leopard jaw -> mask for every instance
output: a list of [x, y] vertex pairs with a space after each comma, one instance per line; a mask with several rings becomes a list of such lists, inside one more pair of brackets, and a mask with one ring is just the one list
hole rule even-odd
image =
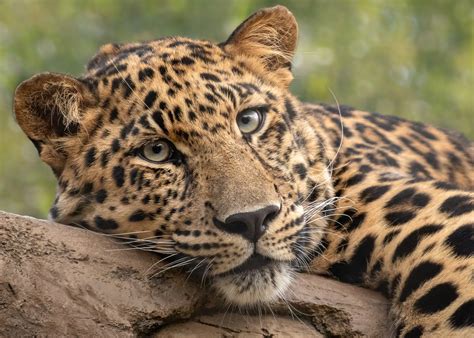
[[273, 302], [282, 297], [292, 280], [292, 273], [291, 269], [287, 263], [273, 263], [272, 265], [259, 269], [247, 271], [241, 273], [215, 277], [212, 282], [213, 286], [229, 303], [241, 306], [251, 306], [257, 304]]

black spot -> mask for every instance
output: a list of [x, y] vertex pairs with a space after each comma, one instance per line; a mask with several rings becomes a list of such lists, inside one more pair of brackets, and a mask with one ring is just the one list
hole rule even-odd
[[112, 154], [113, 153], [119, 152], [117, 151], [120, 150], [120, 140], [116, 138], [116, 139], [113, 140], [111, 150], [112, 150]]
[[155, 91], [149, 91], [147, 95], [144, 100], [144, 108], [146, 109], [150, 109], [152, 108], [157, 97], [157, 92]]
[[162, 116], [162, 112], [160, 111], [155, 111], [152, 115], [153, 120], [154, 120], [166, 135], [168, 133], [168, 131], [164, 123], [163, 117]]
[[101, 155], [101, 165], [103, 169], [106, 165], [107, 165], [109, 161], [110, 153], [108, 151], [104, 151]]
[[430, 224], [417, 229], [412, 232], [399, 243], [396, 249], [392, 258], [392, 262], [394, 262], [398, 259], [404, 258], [410, 254], [415, 250], [417, 246], [423, 239], [425, 237], [435, 233], [442, 229], [441, 225], [434, 224]]
[[233, 66], [231, 70], [232, 70], [232, 74], [233, 73], [240, 76], [244, 74], [243, 73], [238, 67]]
[[112, 122], [118, 118], [118, 112], [117, 108], [114, 107], [111, 111], [110, 114], [109, 121]]
[[445, 213], [452, 217], [461, 215], [469, 212], [474, 211], [474, 203], [471, 197], [466, 195], [456, 195], [450, 197], [443, 202], [439, 209], [440, 211]]
[[453, 313], [449, 319], [449, 321], [454, 328], [461, 328], [470, 326], [474, 326], [474, 299], [471, 299], [463, 304]]
[[373, 170], [371, 166], [367, 165], [362, 165], [359, 167], [359, 171], [363, 173], [368, 173], [372, 171]]
[[217, 76], [210, 73], [201, 73], [200, 76], [202, 79], [214, 82], [221, 82], [221, 80]]
[[195, 113], [196, 112], [190, 111], [188, 113], [188, 117], [190, 120], [191, 121], [195, 121], [197, 117]]
[[427, 194], [423, 193], [417, 193], [412, 197], [411, 201], [413, 204], [414, 205], [421, 208], [426, 206], [429, 202], [430, 201], [430, 197]]
[[471, 224], [466, 224], [460, 227], [448, 236], [449, 237], [445, 240], [445, 244], [449, 246], [453, 251], [455, 255], [460, 256], [469, 257], [474, 255], [474, 223], [469, 223]]
[[423, 332], [423, 327], [419, 325], [408, 331], [404, 336], [404, 338], [418, 338], [422, 336]]
[[86, 154], [85, 159], [86, 166], [89, 167], [93, 165], [95, 163], [96, 159], [96, 149], [97, 148], [93, 147], [89, 149]]
[[366, 215], [367, 214], [363, 212], [359, 214], [358, 214], [352, 218], [352, 222], [349, 225], [347, 229], [348, 231], [352, 231], [356, 229], [364, 222]]
[[188, 65], [186, 66], [193, 65], [195, 62], [192, 58], [185, 56], [181, 58], [181, 63], [184, 65]]
[[403, 224], [408, 222], [417, 216], [416, 215], [415, 213], [411, 211], [400, 211], [398, 212], [392, 212], [385, 214], [385, 218], [390, 225], [395, 226]]
[[307, 174], [307, 170], [305, 166], [303, 166], [305, 165], [300, 163], [293, 166], [293, 170], [296, 174], [297, 173], [301, 180], [305, 179]]
[[348, 245], [348, 240], [349, 239], [345, 238], [338, 244], [337, 251], [337, 253], [339, 253], [346, 250]]
[[146, 205], [147, 204], [149, 203], [151, 198], [150, 195], [146, 194], [148, 195], [145, 195], [142, 199], [142, 203]]
[[357, 211], [357, 210], [353, 208], [349, 208], [345, 210], [344, 210], [341, 216], [338, 217], [334, 222], [336, 229], [341, 229], [345, 227], [345, 225], [349, 224], [352, 220], [352, 216], [354, 216]]
[[374, 249], [375, 242], [375, 238], [369, 235], [364, 238], [356, 249], [350, 261], [348, 262], [339, 262], [334, 264], [329, 268], [329, 272], [339, 279], [344, 282], [360, 284], [363, 280], [363, 276], [367, 269], [368, 263], [370, 260], [372, 253]]
[[217, 103], [218, 101], [215, 96], [209, 93], [205, 93], [205, 96], [207, 99], [208, 100], [212, 103]]
[[93, 184], [92, 182], [88, 182], [86, 183], [85, 183], [81, 190], [81, 193], [86, 195], [90, 193], [93, 189]]
[[146, 78], [148, 78], [152, 79], [154, 75], [154, 73], [153, 69], [147, 67], [142, 70], [140, 70], [138, 75], [139, 79], [139, 81], [143, 82]]
[[148, 116], [146, 115], [144, 115], [140, 117], [139, 121], [140, 125], [141, 125], [145, 128], [147, 129], [151, 129], [150, 125], [148, 121]]
[[380, 186], [375, 186], [367, 188], [362, 191], [360, 195], [362, 202], [368, 203], [378, 199], [379, 198], [385, 194], [390, 188], [390, 186], [386, 185], [382, 185]]
[[116, 78], [112, 80], [111, 93], [113, 94], [120, 86], [122, 79], [120, 78]]
[[115, 166], [113, 167], [112, 176], [117, 186], [118, 187], [122, 187], [124, 183], [124, 168], [121, 166]]
[[389, 200], [385, 206], [385, 208], [390, 208], [398, 205], [403, 204], [410, 200], [416, 192], [417, 191], [413, 188], [408, 188], [403, 190], [394, 196]]
[[414, 131], [427, 138], [431, 140], [437, 140], [438, 138], [433, 134], [427, 130], [426, 131], [427, 126], [420, 123], [412, 123], [411, 128]]
[[132, 222], [137, 222], [141, 221], [145, 219], [147, 215], [143, 210], [136, 210], [131, 216], [130, 214], [129, 221]]
[[285, 99], [285, 105], [286, 111], [290, 120], [293, 120], [296, 116], [297, 114], [295, 109], [294, 108], [294, 107], [289, 99]]
[[427, 178], [432, 178], [431, 176], [424, 166], [422, 166], [419, 162], [415, 161], [411, 161], [409, 166], [410, 174], [414, 177], [419, 177], [420, 175]]
[[125, 99], [126, 99], [132, 94], [136, 87], [130, 75], [129, 75], [123, 80], [123, 84], [124, 92], [123, 94]]
[[404, 302], [412, 293], [418, 289], [425, 283], [439, 274], [442, 270], [442, 265], [440, 264], [427, 261], [419, 264], [413, 269], [407, 278], [403, 288], [400, 294], [399, 301]]
[[424, 154], [423, 156], [428, 163], [435, 169], [439, 169], [439, 162], [437, 157], [435, 153], [431, 152]]
[[458, 190], [459, 188], [453, 184], [451, 183], [440, 181], [438, 181], [432, 184], [436, 187], [435, 188], [448, 191], [451, 190]]
[[107, 197], [107, 191], [104, 189], [100, 189], [102, 190], [97, 191], [96, 196], [96, 201], [99, 203], [103, 203]]
[[171, 111], [168, 111], [167, 115], [169, 120], [170, 120], [170, 123], [173, 124], [174, 122], [174, 116]]
[[96, 226], [100, 229], [105, 230], [111, 230], [116, 229], [119, 227], [117, 222], [115, 220], [111, 219], [105, 219], [100, 216], [96, 216], [94, 219], [94, 222]]
[[384, 239], [383, 240], [383, 244], [386, 245], [390, 243], [393, 239], [396, 236], [400, 233], [400, 229], [399, 229], [392, 231], [385, 235]]
[[456, 288], [453, 284], [446, 282], [447, 283], [442, 283], [435, 286], [425, 295], [421, 297], [416, 301], [414, 305], [415, 309], [422, 313], [426, 314], [430, 314], [435, 313], [444, 309], [449, 306], [452, 302], [458, 298], [458, 293]]
[[366, 175], [361, 173], [357, 174], [348, 179], [346, 183], [347, 186], [352, 186], [361, 182], [365, 179]]
[[182, 113], [181, 108], [178, 106], [177, 105], [174, 109], [174, 117], [176, 120], [177, 121], [181, 121]]
[[120, 132], [120, 137], [123, 139], [125, 139], [129, 134], [132, 130], [135, 123], [135, 122], [133, 119], [131, 122], [122, 127], [122, 128]]

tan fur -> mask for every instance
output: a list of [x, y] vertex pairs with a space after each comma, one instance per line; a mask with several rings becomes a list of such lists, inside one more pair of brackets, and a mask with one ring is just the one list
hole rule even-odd
[[[293, 15], [282, 6], [257, 11], [239, 27], [226, 42], [218, 45], [205, 41], [176, 37], [141, 43], [105, 45], [89, 63], [87, 73], [79, 80], [63, 75], [41, 74], [21, 84], [15, 93], [15, 111], [18, 123], [39, 149], [41, 158], [52, 167], [58, 177], [57, 197], [50, 213], [53, 220], [107, 233], [166, 256], [160, 258], [165, 265], [157, 273], [180, 267], [187, 273], [208, 282], [226, 301], [242, 306], [266, 303], [282, 297], [295, 272], [305, 269], [383, 291], [392, 302], [392, 311], [397, 334], [413, 336], [425, 335], [472, 336], [472, 314], [465, 309], [473, 297], [472, 276], [472, 236], [474, 169], [472, 143], [460, 136], [426, 125], [349, 108], [303, 104], [288, 92], [291, 75], [289, 64], [296, 45], [297, 26]], [[265, 217], [259, 238], [248, 236], [245, 222], [224, 223], [232, 215], [260, 211], [266, 207], [279, 207], [270, 217]], [[167, 141], [175, 155], [165, 162], [157, 163], [143, 157], [143, 146]], [[264, 118], [259, 129], [248, 135], [240, 131], [237, 122], [241, 113], [256, 109]], [[433, 297], [431, 289], [441, 284], [444, 294]], [[400, 299], [402, 291], [407, 293], [406, 299]], [[432, 267], [421, 266], [428, 260]]]

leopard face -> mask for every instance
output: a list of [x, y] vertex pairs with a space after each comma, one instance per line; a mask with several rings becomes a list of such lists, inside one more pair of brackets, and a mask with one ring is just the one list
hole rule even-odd
[[[219, 45], [206, 41], [177, 38], [169, 38], [143, 43], [105, 45], [89, 64], [87, 74], [79, 79], [57, 74], [41, 74], [23, 83], [16, 91], [15, 108], [18, 122], [36, 145], [42, 159], [51, 166], [58, 179], [57, 196], [50, 214], [53, 220], [125, 237], [147, 249], [166, 255], [164, 269], [181, 266], [186, 273], [205, 278], [229, 301], [241, 305], [275, 300], [286, 289], [295, 270], [310, 259], [321, 238], [324, 216], [308, 225], [308, 204], [319, 205], [332, 194], [326, 159], [322, 156], [317, 160], [304, 154], [322, 152], [321, 145], [297, 116], [297, 104], [287, 89], [290, 80], [289, 61], [295, 46], [297, 28], [293, 17], [285, 8], [278, 7], [256, 13], [241, 25], [225, 43]], [[277, 42], [271, 34], [281, 36]], [[312, 208], [312, 219], [318, 213]]]

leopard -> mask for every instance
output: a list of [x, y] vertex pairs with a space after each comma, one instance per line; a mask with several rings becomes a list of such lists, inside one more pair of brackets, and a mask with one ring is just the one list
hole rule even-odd
[[474, 320], [474, 145], [463, 135], [425, 124], [336, 104], [316, 104], [301, 102], [288, 89], [293, 79], [291, 67], [297, 44], [298, 26], [295, 17], [286, 7], [278, 6], [258, 10], [239, 25], [224, 43], [174, 36], [144, 42], [104, 44], [87, 65], [85, 74], [78, 77], [48, 72], [38, 74], [21, 83], [15, 90], [13, 108], [17, 122], [36, 148], [42, 161], [51, 168], [57, 180], [57, 194], [49, 213], [50, 220], [123, 238], [157, 254], [168, 269], [178, 267], [205, 280], [210, 290], [226, 302], [241, 307], [269, 304], [283, 297], [297, 272], [320, 274], [381, 292], [389, 299], [394, 335], [405, 337], [436, 336], [474, 336]]

